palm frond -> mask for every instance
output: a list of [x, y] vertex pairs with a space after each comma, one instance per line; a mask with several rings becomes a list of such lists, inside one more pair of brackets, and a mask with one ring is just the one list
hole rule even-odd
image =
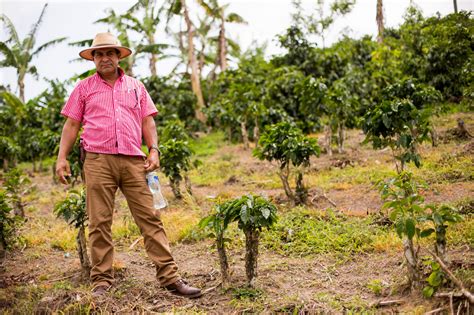
[[15, 27], [11, 21], [5, 14], [1, 14], [0, 17], [0, 21], [2, 21], [7, 29], [10, 37], [7, 41], [8, 42], [12, 42], [17, 45], [20, 45], [20, 41]]
[[90, 69], [82, 73], [76, 75], [71, 78], [71, 82], [73, 82], [77, 80], [81, 80], [94, 74], [95, 74], [96, 70], [95, 67], [94, 69]]
[[4, 42], [0, 42], [0, 53], [4, 54], [6, 59], [1, 62], [5, 65], [1, 67], [6, 67], [11, 66], [16, 68], [18, 66], [17, 61], [13, 52]]
[[27, 39], [27, 45], [23, 47], [28, 51], [32, 49], [34, 45], [36, 33], [43, 19], [43, 17], [45, 13], [45, 11], [48, 5], [48, 3], [46, 3], [43, 7], [43, 8], [39, 17], [37, 21], [32, 27], [26, 39]]
[[72, 42], [68, 43], [69, 46], [82, 47], [90, 47], [92, 45], [93, 39], [85, 39], [87, 40], [82, 40], [74, 42]]
[[219, 15], [218, 11], [216, 7], [211, 8], [211, 6], [204, 1], [202, 0], [197, 0], [198, 4], [203, 8], [208, 16], [211, 16], [218, 19]]
[[42, 45], [35, 50], [31, 55], [32, 56], [34, 56], [39, 53], [43, 50], [51, 46], [62, 42], [66, 40], [68, 38], [66, 37], [62, 37], [50, 41]]
[[152, 44], [148, 45], [138, 45], [136, 48], [136, 52], [143, 52], [147, 53], [158, 54], [162, 53], [162, 50], [170, 47], [170, 45], [166, 44]]
[[233, 23], [244, 24], [248, 24], [241, 16], [235, 13], [230, 13], [225, 19], [226, 22]]

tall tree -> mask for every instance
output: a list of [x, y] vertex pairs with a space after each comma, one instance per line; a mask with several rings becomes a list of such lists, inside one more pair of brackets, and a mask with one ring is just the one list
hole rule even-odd
[[383, 7], [383, 0], [377, 0], [376, 21], [377, 21], [378, 31], [377, 41], [380, 43], [384, 42], [383, 41], [384, 24]]
[[[156, 4], [151, 1], [141, 1], [145, 12], [145, 19], [142, 21], [131, 14], [130, 10], [135, 10], [135, 7], [133, 7], [123, 15], [118, 15], [112, 8], [107, 11], [109, 15], [104, 18], [95, 21], [95, 23], [104, 23], [112, 26], [118, 33], [118, 38], [122, 45], [129, 47], [134, 53], [121, 62], [121, 66], [129, 76], [133, 76], [133, 68], [139, 55], [146, 53], [150, 54], [150, 59], [149, 64], [151, 75], [157, 76], [156, 68], [157, 56], [161, 54], [163, 49], [169, 47], [169, 45], [155, 43], [154, 35], [156, 32], [156, 26], [159, 22], [159, 18], [154, 16], [156, 10], [153, 6]], [[140, 41], [136, 42], [131, 40], [128, 33], [129, 30], [134, 30], [140, 35], [144, 36]], [[146, 23], [147, 19], [157, 23]]]
[[58, 38], [50, 41], [40, 46], [35, 49], [36, 38], [37, 32], [42, 21], [48, 4], [45, 4], [37, 21], [32, 27], [27, 37], [22, 40], [19, 37], [15, 27], [9, 18], [5, 14], [0, 15], [0, 20], [5, 26], [7, 30], [9, 38], [4, 42], [0, 42], [0, 51], [6, 58], [0, 61], [0, 67], [15, 67], [17, 74], [17, 81], [19, 92], [19, 97], [23, 103], [25, 100], [24, 92], [25, 90], [25, 86], [24, 82], [26, 74], [32, 74], [37, 79], [38, 77], [37, 68], [31, 64], [32, 59], [42, 51], [51, 46], [64, 41], [67, 37]]
[[[160, 21], [160, 16], [161, 10], [158, 6], [156, 0], [140, 0], [128, 10], [127, 13], [121, 16], [123, 18], [122, 22], [126, 22], [129, 28], [144, 36], [148, 47], [146, 51], [151, 53], [149, 63], [150, 67], [150, 71], [153, 76], [157, 76], [156, 66], [157, 56], [160, 46], [155, 43], [155, 34], [157, 30], [157, 27]], [[137, 18], [134, 14], [143, 8], [144, 14], [143, 18]]]
[[183, 17], [187, 27], [186, 34], [187, 32], [187, 44], [188, 60], [191, 71], [191, 83], [192, 89], [197, 99], [197, 106], [195, 111], [195, 115], [198, 120], [204, 123], [206, 122], [206, 117], [203, 112], [205, 105], [204, 99], [201, 87], [198, 61], [196, 57], [194, 41], [195, 31], [195, 27], [191, 20], [188, 7], [185, 0], [168, 0], [168, 7], [167, 11], [168, 19], [168, 23], [173, 15], [178, 15]]
[[229, 5], [228, 4], [220, 6], [217, 0], [209, 0], [209, 4], [202, 0], [198, 0], [198, 2], [206, 11], [206, 13], [214, 19], [220, 21], [219, 27], [218, 46], [218, 57], [217, 62], [222, 70], [220, 71], [225, 71], [227, 68], [227, 48], [228, 40], [225, 34], [225, 23], [238, 23], [245, 24], [247, 23], [242, 17], [235, 13], [230, 13], [226, 15], [225, 12]]

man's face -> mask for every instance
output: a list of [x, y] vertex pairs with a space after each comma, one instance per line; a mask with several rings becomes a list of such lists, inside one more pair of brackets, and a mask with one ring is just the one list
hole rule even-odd
[[104, 75], [108, 75], [112, 74], [117, 71], [119, 60], [119, 56], [117, 53], [116, 49], [112, 48], [104, 48], [100, 49], [96, 49], [94, 52], [93, 60], [95, 64], [97, 70], [100, 74]]

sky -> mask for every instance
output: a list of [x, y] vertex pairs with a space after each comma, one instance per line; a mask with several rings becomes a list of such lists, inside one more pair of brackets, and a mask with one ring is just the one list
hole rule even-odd
[[[42, 23], [37, 33], [36, 47], [55, 38], [68, 37], [67, 42], [71, 42], [91, 38], [97, 33], [107, 31], [108, 27], [104, 24], [93, 24], [96, 20], [106, 16], [105, 9], [112, 8], [118, 13], [122, 13], [135, 3], [135, 0], [52, 0], [48, 1], [38, 0], [0, 0], [0, 13], [6, 15], [15, 26], [20, 39], [24, 38], [38, 18], [44, 3], [49, 3]], [[226, 26], [229, 36], [238, 42], [243, 50], [251, 46], [254, 41], [260, 44], [267, 42], [267, 56], [284, 52], [277, 45], [276, 34], [281, 34], [291, 25], [291, 14], [295, 11], [290, 0], [218, 0], [222, 4], [229, 3], [228, 12], [236, 12], [247, 21], [248, 25], [230, 25]], [[33, 59], [33, 63], [37, 68], [40, 75], [39, 81], [28, 75], [25, 81], [25, 89], [26, 99], [34, 97], [48, 87], [47, 79], [65, 80], [76, 74], [81, 73], [93, 67], [92, 62], [73, 62], [81, 48], [68, 46], [65, 42], [42, 52], [38, 57]], [[328, 32], [325, 45], [329, 45], [345, 34], [355, 38], [368, 34], [376, 38], [377, 28], [375, 19], [376, 11], [376, 0], [357, 0], [354, 8], [350, 14], [338, 19]], [[454, 12], [452, 0], [384, 0], [384, 14], [386, 27], [395, 27], [401, 24], [404, 12], [412, 1], [420, 8], [425, 16], [432, 16], [439, 12], [442, 16]], [[0, 85], [9, 85], [17, 93], [16, 76], [14, 68], [0, 68]], [[169, 60], [157, 62], [158, 74], [167, 75], [176, 64]], [[134, 72], [142, 77], [150, 74], [145, 60], [144, 60], [137, 65]], [[458, 0], [458, 10], [474, 10], [474, 0]], [[312, 13], [316, 7], [316, 0], [301, 0], [306, 13]], [[7, 40], [7, 32], [1, 25], [0, 41]], [[157, 42], [165, 42], [170, 39], [164, 38], [164, 34], [157, 33]], [[193, 12], [199, 11], [193, 0], [187, 0]]]

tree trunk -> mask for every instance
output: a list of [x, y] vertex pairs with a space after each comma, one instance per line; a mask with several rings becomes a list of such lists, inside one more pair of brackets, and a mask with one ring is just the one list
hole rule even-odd
[[227, 69], [227, 62], [226, 58], [227, 52], [227, 42], [225, 36], [225, 22], [223, 10], [221, 12], [221, 22], [219, 34], [219, 53], [218, 51], [219, 57], [219, 62], [222, 73], [223, 72]]
[[91, 266], [87, 251], [87, 245], [85, 233], [85, 227], [81, 226], [79, 229], [76, 239], [78, 255], [80, 260], [82, 271], [82, 275], [83, 279], [89, 279], [90, 275]]
[[54, 163], [51, 168], [52, 176], [53, 183], [56, 184], [58, 183], [58, 180], [55, 169], [56, 163]]
[[33, 157], [32, 162], [32, 169], [33, 173], [36, 173], [38, 170], [37, 166], [37, 162]]
[[246, 124], [246, 120], [244, 117], [241, 122], [240, 122], [242, 138], [244, 145], [244, 149], [247, 150], [249, 149], [249, 145], [248, 134]]
[[0, 222], [0, 258], [4, 258], [6, 254], [6, 250], [7, 244], [5, 239], [4, 238], [4, 223], [2, 222]]
[[343, 148], [345, 132], [344, 127], [344, 125], [341, 121], [338, 125], [338, 153], [340, 153], [340, 154], [344, 152]]
[[378, 30], [378, 34], [377, 39], [378, 43], [382, 43], [383, 41], [384, 24], [383, 7], [383, 1], [381, 0], [377, 0], [376, 19]]
[[432, 144], [432, 147], [437, 147], [439, 143], [439, 141], [438, 134], [436, 130], [433, 125], [430, 131], [431, 140]]
[[226, 129], [228, 129], [228, 139], [231, 144], [232, 141], [232, 127], [230, 126]]
[[230, 282], [229, 267], [229, 266], [223, 238], [223, 235], [219, 236], [216, 242], [217, 251], [218, 251], [220, 267], [221, 270], [222, 284], [225, 289]]
[[[149, 68], [150, 66], [150, 72], [152, 76], [157, 76], [156, 63], [157, 61], [156, 54], [152, 53], [150, 55]], [[153, 34], [149, 34], [151, 35], [147, 36], [149, 44], [151, 45], [155, 44], [155, 40]]]
[[460, 118], [459, 119], [458, 117], [457, 122], [456, 136], [461, 139], [466, 139], [473, 138], [474, 136], [470, 134], [470, 133], [467, 129], [464, 121]]
[[457, 0], [453, 0], [454, 10], [455, 13], [458, 13]]
[[245, 229], [246, 243], [245, 266], [246, 269], [247, 283], [250, 288], [254, 286], [255, 279], [257, 276], [257, 261], [258, 257], [259, 235], [259, 231], [256, 229]]
[[304, 185], [303, 180], [303, 174], [300, 172], [298, 172], [296, 179], [295, 198], [296, 205], [303, 205], [306, 203], [307, 199], [308, 192]]
[[420, 275], [418, 265], [418, 260], [414, 249], [413, 240], [406, 238], [403, 240], [404, 254], [407, 265], [408, 273], [408, 277], [411, 289], [417, 289], [420, 285]]
[[326, 153], [330, 156], [332, 156], [332, 150], [331, 146], [332, 138], [332, 129], [329, 123], [325, 126], [325, 139]]
[[288, 163], [284, 169], [280, 168], [279, 174], [280, 178], [281, 178], [285, 193], [290, 200], [290, 201], [294, 202], [295, 200], [295, 198], [291, 189], [288, 181], [289, 177], [289, 167]]
[[200, 76], [198, 72], [198, 66], [194, 50], [194, 42], [193, 44], [194, 31], [192, 23], [190, 19], [188, 9], [186, 5], [185, 0], [182, 0], [182, 4], [184, 11], [184, 18], [187, 26], [188, 44], [188, 57], [191, 68], [191, 79], [192, 89], [197, 98], [197, 107], [195, 113], [196, 118], [204, 124], [206, 123], [206, 117], [202, 111], [205, 106], [204, 100], [202, 92], [199, 78]]
[[254, 120], [254, 124], [255, 124], [253, 131], [256, 146], [257, 148], [258, 144], [260, 136], [258, 121], [257, 115]]
[[25, 96], [24, 94], [25, 92], [25, 87], [24, 80], [23, 78], [19, 78], [17, 84], [18, 82], [19, 92], [20, 99], [24, 104], [25, 100]]
[[13, 203], [14, 209], [14, 213], [17, 217], [18, 216], [22, 218], [25, 218], [24, 207], [23, 203], [21, 202], [21, 198], [19, 198]]
[[[132, 56], [129, 56], [126, 61], [128, 66], [127, 69], [126, 74], [129, 76], [134, 77], [133, 68], [135, 60], [133, 59], [136, 59]], [[151, 59], [150, 62], [151, 64]], [[155, 70], [156, 72], [156, 67]]]
[[8, 172], [9, 166], [9, 160], [7, 158], [3, 158], [3, 170], [4, 172]]
[[436, 230], [436, 240], [435, 251], [438, 257], [444, 262], [446, 262], [446, 229], [442, 227], [437, 227]]
[[182, 195], [180, 189], [180, 179], [176, 177], [170, 177], [170, 185], [173, 193], [176, 199], [182, 199]]
[[189, 194], [191, 195], [193, 194], [192, 191], [192, 185], [189, 177], [188, 174], [186, 174], [184, 175], [185, 185], [186, 189]]

